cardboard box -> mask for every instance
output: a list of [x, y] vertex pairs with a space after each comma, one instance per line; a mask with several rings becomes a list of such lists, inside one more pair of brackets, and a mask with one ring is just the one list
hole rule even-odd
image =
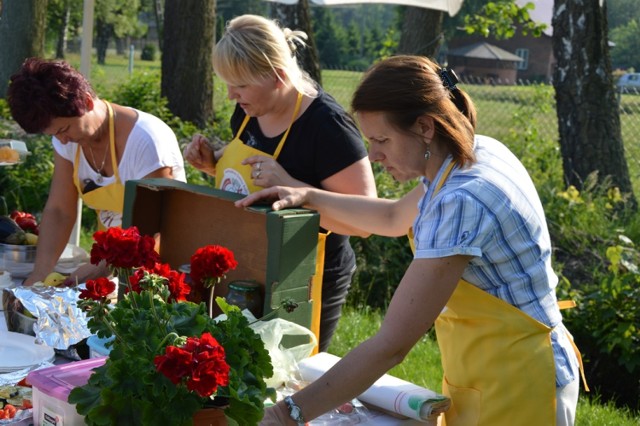
[[68, 396], [72, 389], [86, 384], [94, 369], [104, 364], [106, 358], [103, 357], [59, 365], [30, 372], [27, 378], [33, 389], [33, 420], [35, 425], [40, 426], [52, 425], [81, 426], [85, 424], [84, 417], [77, 413], [75, 406], [67, 402]]
[[[160, 234], [159, 250], [162, 261], [168, 263], [176, 270], [183, 264], [189, 263], [191, 255], [200, 247], [212, 244], [221, 245], [233, 251], [238, 265], [216, 289], [215, 296], [226, 296], [228, 283], [234, 280], [254, 280], [261, 283], [264, 303], [264, 315], [278, 308], [284, 299], [291, 298], [300, 305], [294, 312], [288, 313], [281, 309], [276, 316], [312, 329], [312, 314], [314, 303], [312, 299], [312, 281], [315, 271], [319, 224], [319, 213], [306, 209], [289, 209], [275, 212], [265, 205], [243, 209], [235, 207], [234, 202], [243, 196], [203, 186], [192, 185], [168, 179], [144, 179], [126, 182], [123, 218], [123, 227], [137, 226], [141, 233], [149, 235]], [[286, 346], [300, 344], [294, 340], [285, 342]]]

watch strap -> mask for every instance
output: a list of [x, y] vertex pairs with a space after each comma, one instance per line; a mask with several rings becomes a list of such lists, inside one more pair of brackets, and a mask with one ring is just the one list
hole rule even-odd
[[287, 406], [289, 413], [290, 418], [297, 422], [298, 426], [305, 426], [305, 421], [302, 415], [301, 409], [293, 400], [290, 395], [284, 398], [284, 401]]

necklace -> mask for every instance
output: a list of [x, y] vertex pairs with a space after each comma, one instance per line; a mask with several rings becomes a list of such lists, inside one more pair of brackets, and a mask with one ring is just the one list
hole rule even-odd
[[101, 164], [98, 168], [97, 163], [95, 159], [93, 150], [91, 146], [89, 146], [89, 148], [92, 160], [93, 165], [97, 172], [96, 179], [96, 183], [101, 184], [103, 181], [104, 176], [103, 175], [103, 171], [109, 151], [109, 147], [105, 150], [105, 154]]
[[[97, 172], [96, 179], [96, 183], [101, 184], [104, 179], [103, 170], [104, 172], [104, 167], [108, 154], [110, 151], [110, 143], [106, 150], [100, 167], [97, 166], [97, 162], [95, 160], [94, 153], [90, 144], [89, 147], [94, 169], [95, 168]], [[111, 125], [111, 120], [113, 119], [115, 121], [115, 114], [112, 118], [110, 112], [108, 115], [107, 123]], [[106, 107], [107, 105], [107, 110], [110, 111], [109, 105], [105, 102]], [[111, 133], [111, 139], [113, 139], [113, 135]]]

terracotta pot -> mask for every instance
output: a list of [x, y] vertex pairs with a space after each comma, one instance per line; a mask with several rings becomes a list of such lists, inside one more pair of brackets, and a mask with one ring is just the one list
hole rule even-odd
[[205, 408], [201, 409], [193, 415], [193, 426], [228, 426], [225, 414], [223, 409], [217, 408]]

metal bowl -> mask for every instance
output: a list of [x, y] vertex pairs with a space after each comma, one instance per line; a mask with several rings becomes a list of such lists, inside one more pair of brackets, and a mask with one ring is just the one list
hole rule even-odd
[[32, 316], [28, 316], [23, 313], [24, 307], [20, 301], [14, 294], [14, 293], [7, 289], [3, 289], [3, 307], [5, 319], [8, 331], [31, 335], [35, 336], [34, 326], [37, 321], [37, 319]]
[[25, 263], [34, 263], [36, 255], [36, 245], [16, 245], [0, 243], [0, 254], [4, 262], [16, 264]]

